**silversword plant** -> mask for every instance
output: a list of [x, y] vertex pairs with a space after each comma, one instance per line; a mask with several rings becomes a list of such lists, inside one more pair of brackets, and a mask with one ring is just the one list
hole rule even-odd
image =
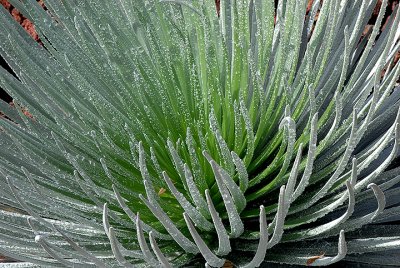
[[[221, 267], [228, 260], [240, 267], [258, 267], [269, 262], [318, 266], [323, 266], [344, 260], [396, 265], [399, 261], [400, 229], [389, 222], [399, 219], [400, 168], [390, 164], [399, 154], [400, 130], [400, 91], [396, 84], [400, 71], [400, 62], [394, 63], [393, 56], [399, 49], [400, 10], [398, 5], [382, 29], [387, 0], [383, 1], [374, 27], [364, 30], [378, 0], [314, 0], [311, 9], [307, 10], [307, 0], [280, 0], [276, 6], [273, 0], [222, 0], [218, 13], [213, 0], [156, 0], [80, 1], [45, 0], [45, 10], [35, 1], [11, 0], [12, 4], [34, 24], [42, 42], [38, 44], [25, 32], [4, 8], [0, 9], [0, 53], [16, 75], [0, 68], [0, 85], [14, 98], [14, 107], [1, 101], [0, 138], [0, 253], [15, 260], [9, 267], [47, 266], [88, 267], [175, 267], [201, 264], [210, 267]], [[26, 117], [25, 108], [32, 116]]]

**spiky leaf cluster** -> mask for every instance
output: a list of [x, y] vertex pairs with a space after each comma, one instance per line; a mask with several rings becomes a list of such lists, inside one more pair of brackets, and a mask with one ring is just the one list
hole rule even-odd
[[[0, 109], [4, 115], [0, 120], [0, 204], [0, 254], [21, 261], [14, 266], [27, 265], [82, 267], [175, 267], [196, 261], [214, 267], [221, 267], [227, 259], [242, 267], [259, 267], [264, 261], [306, 265], [327, 265], [344, 259], [355, 260], [359, 254], [365, 254], [361, 261], [395, 264], [399, 261], [393, 254], [400, 246], [400, 230], [384, 223], [398, 219], [399, 169], [389, 165], [398, 156], [400, 136], [400, 90], [395, 86], [400, 73], [400, 63], [392, 64], [393, 56], [399, 49], [400, 10], [398, 6], [381, 32], [387, 1], [383, 1], [376, 23], [369, 32], [364, 31], [377, 0], [315, 0], [309, 13], [306, 0], [280, 0], [276, 9], [272, 0], [222, 0], [219, 14], [213, 1], [165, 0], [71, 1], [45, 0], [45, 10], [35, 1], [10, 0], [34, 24], [43, 44], [33, 41], [3, 8], [0, 12], [0, 52], [16, 76], [0, 68], [0, 84], [14, 99], [14, 108], [0, 100]], [[33, 117], [26, 117], [26, 108]]]

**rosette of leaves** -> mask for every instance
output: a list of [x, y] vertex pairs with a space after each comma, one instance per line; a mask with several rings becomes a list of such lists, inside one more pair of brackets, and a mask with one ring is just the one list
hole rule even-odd
[[[400, 133], [400, 90], [395, 86], [400, 70], [400, 63], [392, 63], [393, 56], [399, 49], [400, 8], [396, 8], [382, 32], [380, 31], [387, 1], [383, 3], [374, 27], [364, 32], [377, 0], [315, 0], [310, 11], [306, 11], [307, 1], [280, 0], [276, 8], [272, 0], [224, 0], [218, 14], [213, 0], [71, 1], [46, 0], [46, 11], [35, 1], [11, 0], [12, 4], [34, 24], [43, 44], [36, 42], [1, 8], [0, 52], [16, 76], [0, 68], [0, 84], [14, 99], [14, 107], [0, 101], [0, 109], [4, 115], [0, 121], [0, 204], [0, 253], [18, 261], [9, 266], [130, 267], [172, 267], [200, 264], [218, 268], [228, 260], [241, 267], [254, 267], [271, 262], [306, 265], [328, 265], [343, 259], [395, 265], [399, 262], [400, 229], [389, 222], [399, 219], [399, 168], [389, 164], [398, 156]], [[25, 108], [33, 116], [27, 118]]]

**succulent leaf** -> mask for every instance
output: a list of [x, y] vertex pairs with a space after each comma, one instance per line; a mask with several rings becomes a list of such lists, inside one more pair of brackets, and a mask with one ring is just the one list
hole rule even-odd
[[400, 230], [392, 223], [400, 220], [399, 192], [400, 92], [399, 86], [400, 62], [392, 60], [400, 48], [400, 9], [398, 4], [386, 21], [388, 1], [383, 0], [372, 29], [365, 29], [378, 1], [317, 1], [298, 0], [221, 0], [218, 9], [213, 1], [166, 0], [70, 1], [44, 0], [45, 9], [35, 1], [10, 0], [11, 4], [35, 25], [41, 42], [34, 41], [4, 8], [0, 8], [0, 54], [12, 71], [0, 67], [0, 86], [13, 97], [13, 105], [0, 101], [0, 254], [17, 261], [6, 265], [10, 267], [49, 266], [58, 267], [182, 267], [190, 265], [221, 267], [229, 261], [240, 267], [258, 267], [272, 263], [324, 266], [344, 260], [396, 265], [400, 248]]

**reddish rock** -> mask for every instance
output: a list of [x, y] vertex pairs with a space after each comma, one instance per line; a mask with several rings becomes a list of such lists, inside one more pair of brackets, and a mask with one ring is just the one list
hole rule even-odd
[[[30, 21], [26, 18], [15, 8], [6, 0], [0, 0], [1, 5], [6, 8], [18, 23], [20, 23], [23, 28], [30, 34], [36, 41], [40, 42], [39, 37], [32, 22]], [[44, 7], [44, 4], [42, 0], [38, 1], [41, 6]]]
[[382, 0], [378, 0], [378, 1], [375, 7], [373, 12], [373, 16], [378, 16], [380, 9], [382, 5]]
[[11, 8], [11, 4], [6, 0], [0, 0], [1, 5], [7, 9], [8, 10], [12, 9]]
[[218, 16], [220, 15], [220, 0], [215, 0], [216, 7]]
[[307, 9], [306, 7], [307, 13], [311, 10], [313, 2], [313, 0], [308, 0]]

